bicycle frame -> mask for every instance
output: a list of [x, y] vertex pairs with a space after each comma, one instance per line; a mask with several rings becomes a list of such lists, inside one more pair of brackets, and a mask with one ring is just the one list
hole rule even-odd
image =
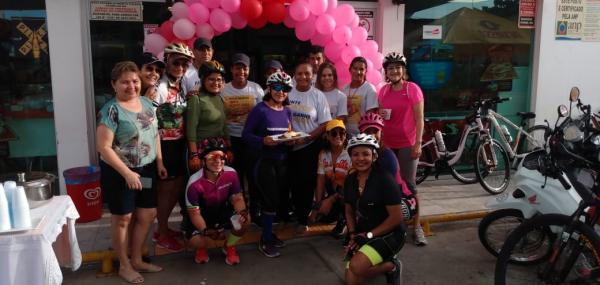
[[435, 137], [433, 137], [422, 146], [423, 149], [429, 145], [433, 145], [437, 157], [434, 159], [434, 163], [430, 163], [419, 161], [418, 165], [423, 166], [434, 167], [436, 159], [442, 159], [452, 157], [446, 162], [451, 166], [458, 162], [464, 150], [467, 140], [468, 134], [474, 130], [480, 129], [480, 127], [476, 125], [465, 125], [463, 128], [459, 144], [456, 150], [451, 152], [446, 151], [444, 152], [439, 151], [437, 144], [435, 141]]

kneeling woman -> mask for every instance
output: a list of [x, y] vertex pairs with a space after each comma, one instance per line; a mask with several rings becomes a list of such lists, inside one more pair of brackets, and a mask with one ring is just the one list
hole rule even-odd
[[[208, 239], [219, 240], [226, 239], [223, 249], [226, 258], [225, 262], [230, 265], [238, 264], [240, 260], [234, 246], [242, 237], [250, 223], [237, 174], [233, 168], [225, 166], [226, 155], [225, 142], [221, 139], [206, 139], [201, 142], [202, 152], [200, 156], [204, 167], [190, 177], [186, 192], [186, 203], [190, 220], [184, 220], [183, 227], [187, 238], [193, 248], [197, 249], [195, 257], [195, 263], [207, 263], [209, 259], [206, 247]], [[224, 228], [232, 226], [231, 232], [225, 237]], [[239, 220], [239, 224], [234, 221]]]
[[404, 243], [406, 235], [403, 220], [401, 201], [401, 189], [390, 174], [382, 169], [376, 161], [379, 144], [372, 135], [360, 134], [349, 140], [347, 148], [355, 171], [347, 176], [344, 187], [345, 212], [348, 230], [350, 234], [350, 242], [348, 246], [346, 278], [346, 284], [362, 284], [368, 279], [385, 272], [388, 278], [388, 283], [399, 284], [400, 280], [401, 264], [394, 256], [399, 252]]

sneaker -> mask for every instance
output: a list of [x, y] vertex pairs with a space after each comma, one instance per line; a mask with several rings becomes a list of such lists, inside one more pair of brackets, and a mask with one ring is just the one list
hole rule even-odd
[[402, 271], [402, 265], [401, 261], [396, 258], [393, 258], [392, 261], [395, 267], [392, 271], [388, 272], [385, 273], [386, 277], [387, 284], [400, 285], [401, 285]]
[[157, 239], [156, 243], [159, 247], [167, 249], [174, 252], [179, 252], [183, 250], [183, 245], [182, 245], [174, 238], [170, 236], [165, 236], [167, 237], [159, 238]]
[[195, 258], [194, 259], [195, 263], [200, 264], [208, 263], [209, 259], [208, 253], [206, 248], [200, 248], [196, 250]]
[[222, 248], [222, 250], [226, 257], [225, 261], [228, 265], [232, 265], [232, 266], [240, 263], [240, 258], [234, 246], [226, 246]]
[[344, 236], [347, 232], [347, 228], [346, 224], [344, 220], [338, 220], [337, 224], [336, 225], [333, 229], [331, 233], [331, 234], [334, 238], [338, 239]]
[[258, 247], [259, 251], [265, 255], [267, 257], [274, 258], [280, 256], [280, 252], [279, 252], [278, 248], [277, 248], [271, 244], [266, 243], [262, 238], [259, 240]]
[[414, 241], [415, 245], [419, 246], [423, 246], [427, 245], [427, 240], [424, 233], [423, 229], [420, 227], [414, 229]]
[[282, 248], [286, 245], [284, 241], [278, 238], [275, 234], [276, 233], [272, 233], [272, 236], [273, 242], [272, 242], [274, 247], [278, 248]]

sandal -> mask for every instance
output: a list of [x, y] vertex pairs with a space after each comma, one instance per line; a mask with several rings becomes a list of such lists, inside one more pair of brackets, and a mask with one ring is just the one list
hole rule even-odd
[[145, 281], [143, 277], [140, 273], [133, 270], [130, 271], [130, 274], [123, 274], [121, 269], [120, 271], [119, 269], [118, 275], [125, 281], [131, 284], [141, 284]]
[[140, 273], [155, 273], [162, 272], [164, 269], [161, 267], [154, 264], [146, 263], [144, 263], [144, 267], [146, 268], [138, 268], [134, 266], [134, 270], [135, 270]]

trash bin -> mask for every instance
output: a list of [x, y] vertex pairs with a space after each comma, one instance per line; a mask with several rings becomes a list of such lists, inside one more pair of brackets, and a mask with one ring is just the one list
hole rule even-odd
[[91, 165], [93, 166], [78, 167], [65, 170], [63, 173], [68, 194], [72, 199], [79, 213], [80, 217], [76, 222], [79, 223], [83, 223], [95, 221], [101, 218], [102, 214], [102, 202], [100, 182], [100, 167]]

